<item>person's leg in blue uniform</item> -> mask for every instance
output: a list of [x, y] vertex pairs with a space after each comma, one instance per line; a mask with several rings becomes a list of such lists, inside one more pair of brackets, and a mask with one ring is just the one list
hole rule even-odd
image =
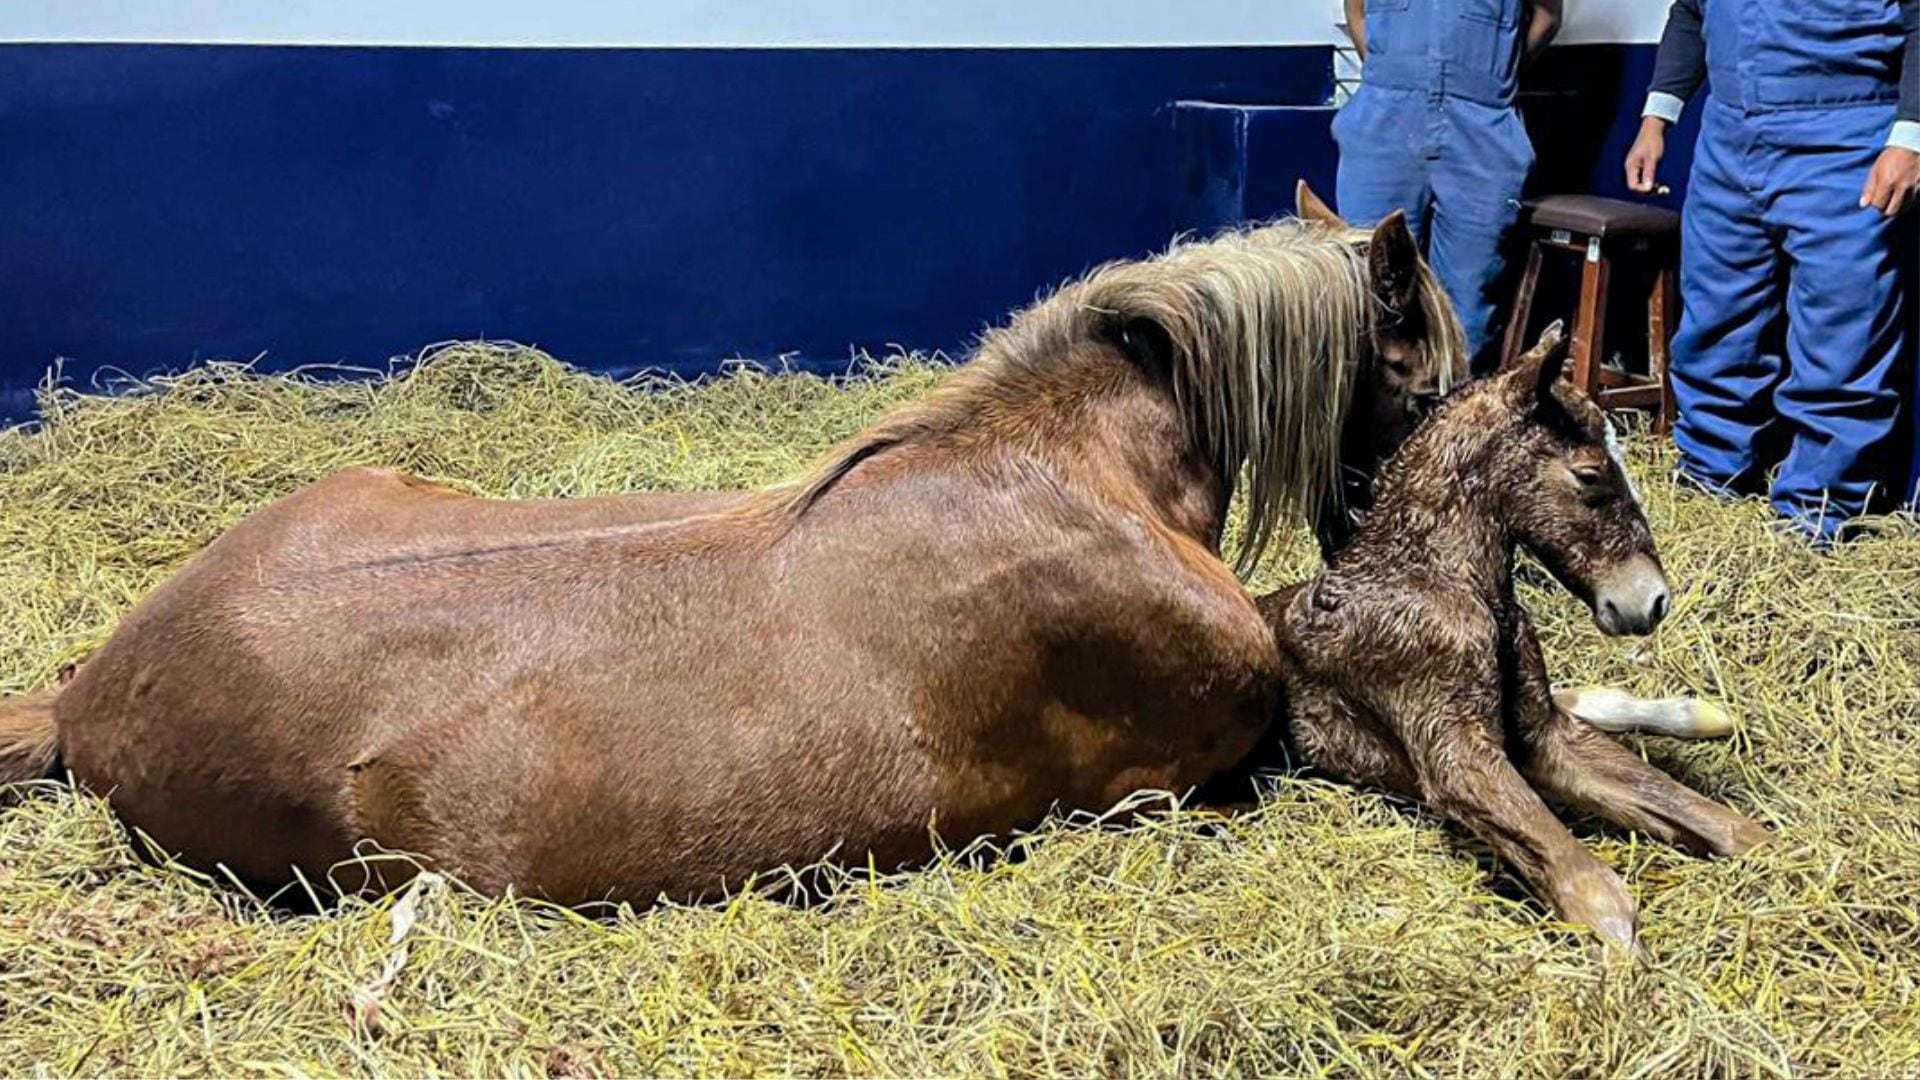
[[1429, 248], [1429, 262], [1462, 321], [1469, 356], [1476, 358], [1475, 370], [1485, 370], [1483, 351], [1493, 336], [1495, 315], [1502, 301], [1491, 291], [1502, 278], [1504, 266], [1503, 238], [1517, 219], [1523, 186], [1533, 163], [1533, 149], [1517, 111], [1455, 99], [1446, 103], [1445, 147], [1430, 169], [1433, 201]]
[[[1915, 416], [1920, 410], [1920, 341], [1915, 340], [1920, 334], [1910, 335], [1902, 361], [1905, 365], [1908, 396], [1903, 414], [1903, 432], [1911, 448], [1911, 456], [1900, 502], [1908, 508], [1920, 513], [1920, 417]], [[1902, 257], [1903, 307], [1910, 332], [1920, 317], [1920, 213], [1909, 211], [1898, 225], [1894, 238], [1894, 250]]]
[[1773, 486], [1774, 507], [1817, 534], [1830, 537], [1841, 524], [1867, 509], [1870, 495], [1885, 498], [1906, 468], [1894, 443], [1901, 406], [1900, 364], [1908, 333], [1896, 237], [1904, 235], [1900, 222], [1858, 205], [1861, 191], [1894, 116], [1892, 106], [1825, 109], [1814, 115], [1785, 112], [1766, 117], [1760, 128], [1791, 148], [1770, 149], [1768, 221], [1776, 226], [1791, 261], [1787, 294], [1787, 372], [1773, 399], [1792, 439]]
[[1762, 457], [1766, 431], [1774, 415], [1772, 395], [1785, 367], [1781, 353], [1784, 283], [1774, 238], [1762, 217], [1760, 201], [1750, 188], [1760, 166], [1753, 154], [1753, 137], [1742, 117], [1711, 101], [1706, 106], [1684, 207], [1679, 285], [1683, 309], [1670, 354], [1670, 373], [1678, 414], [1674, 432], [1682, 473], [1710, 489], [1747, 490], [1757, 486], [1772, 463]]
[[1348, 221], [1367, 226], [1382, 219], [1396, 209], [1405, 211], [1417, 242], [1423, 241], [1429, 200], [1429, 108], [1423, 94], [1363, 85], [1335, 117], [1332, 130], [1339, 147], [1335, 200], [1337, 212]]

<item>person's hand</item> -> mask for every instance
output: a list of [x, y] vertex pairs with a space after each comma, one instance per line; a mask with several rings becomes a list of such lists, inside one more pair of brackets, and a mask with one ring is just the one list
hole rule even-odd
[[1650, 116], [1643, 119], [1639, 133], [1625, 160], [1626, 183], [1630, 190], [1644, 194], [1655, 192], [1657, 167], [1664, 153], [1665, 120]]
[[1860, 207], [1875, 207], [1886, 217], [1894, 217], [1920, 200], [1920, 153], [1900, 147], [1888, 146], [1879, 155], [1861, 192]]

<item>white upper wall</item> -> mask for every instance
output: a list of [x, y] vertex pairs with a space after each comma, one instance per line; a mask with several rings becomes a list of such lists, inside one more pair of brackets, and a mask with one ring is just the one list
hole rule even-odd
[[[199, 42], [215, 43], [528, 46], [808, 46], [991, 47], [1315, 44], [1333, 42], [1341, 7], [1335, 0], [868, 0], [367, 0], [0, 0], [0, 41]], [[1571, 42], [1650, 42], [1658, 39], [1668, 0], [1565, 0], [1569, 22], [1560, 40]]]
[[1593, 43], [1656, 43], [1664, 27], [1670, 0], [1565, 0], [1566, 27], [1555, 42], [1576, 44]]

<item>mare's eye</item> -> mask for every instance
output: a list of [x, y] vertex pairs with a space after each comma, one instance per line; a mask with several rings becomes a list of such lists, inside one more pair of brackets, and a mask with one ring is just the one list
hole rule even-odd
[[1571, 469], [1572, 474], [1583, 490], [1583, 494], [1605, 494], [1611, 487], [1606, 470], [1602, 467], [1578, 466]]

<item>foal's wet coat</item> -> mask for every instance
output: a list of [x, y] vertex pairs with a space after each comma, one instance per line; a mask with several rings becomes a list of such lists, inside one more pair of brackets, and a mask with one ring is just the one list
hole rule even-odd
[[1599, 627], [1608, 634], [1649, 633], [1668, 610], [1668, 588], [1647, 525], [1599, 409], [1562, 380], [1558, 326], [1516, 368], [1464, 389], [1411, 438], [1380, 474], [1376, 501], [1352, 543], [1316, 576], [1257, 602], [1280, 642], [1285, 689], [1281, 722], [1273, 732], [1309, 762], [1339, 776], [1415, 797], [1476, 833], [1567, 921], [1587, 924], [1622, 946], [1636, 947], [1635, 904], [1617, 876], [1576, 840], [1546, 806], [1546, 798], [1705, 853], [1735, 855], [1769, 839], [1762, 827], [1676, 782], [1555, 702], [1533, 628], [1513, 592], [1513, 558], [1524, 547], [1593, 610]]

